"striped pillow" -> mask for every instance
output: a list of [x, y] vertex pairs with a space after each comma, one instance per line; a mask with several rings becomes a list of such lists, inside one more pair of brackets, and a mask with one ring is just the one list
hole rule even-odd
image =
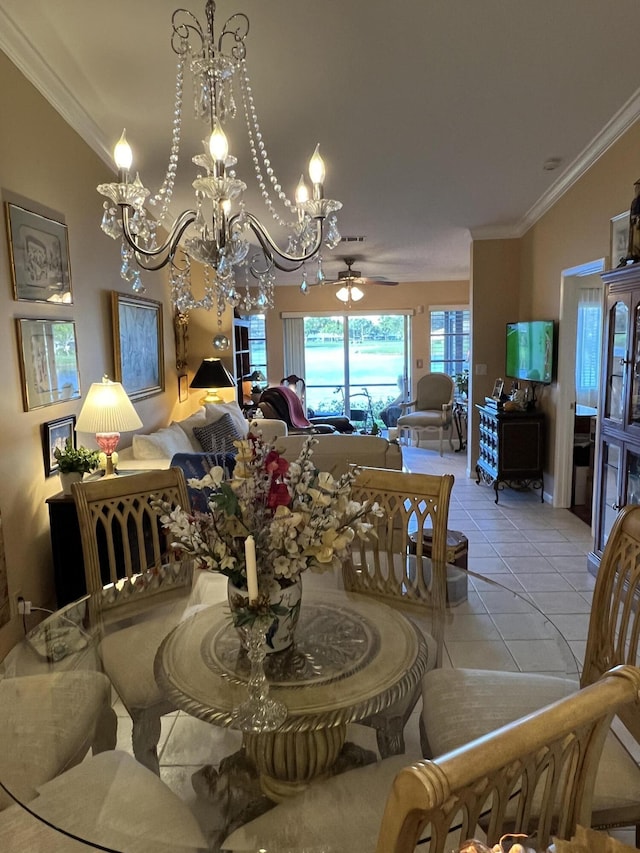
[[228, 453], [235, 454], [237, 450], [233, 443], [237, 439], [242, 438], [234, 421], [231, 415], [227, 413], [214, 422], [206, 424], [201, 427], [193, 427], [193, 433], [195, 437], [200, 444], [204, 452], [221, 453]]

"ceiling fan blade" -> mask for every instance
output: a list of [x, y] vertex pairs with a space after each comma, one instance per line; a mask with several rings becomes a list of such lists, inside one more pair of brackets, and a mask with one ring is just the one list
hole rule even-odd
[[381, 279], [373, 279], [365, 278], [360, 281], [366, 285], [374, 285], [393, 286], [397, 286], [400, 282]]

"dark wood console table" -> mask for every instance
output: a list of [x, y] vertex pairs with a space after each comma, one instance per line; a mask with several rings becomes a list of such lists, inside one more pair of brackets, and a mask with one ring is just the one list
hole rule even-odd
[[541, 501], [544, 501], [544, 483], [543, 476], [544, 454], [544, 416], [540, 411], [507, 412], [489, 404], [476, 406], [480, 416], [479, 456], [476, 466], [477, 483], [484, 482], [492, 486], [495, 491], [495, 502], [498, 503], [499, 492], [505, 485], [514, 488], [539, 487]]

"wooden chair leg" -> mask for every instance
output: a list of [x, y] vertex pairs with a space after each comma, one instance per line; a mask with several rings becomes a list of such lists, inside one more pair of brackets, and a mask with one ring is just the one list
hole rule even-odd
[[142, 712], [140, 715], [132, 715], [133, 722], [132, 745], [135, 758], [142, 764], [159, 776], [160, 775], [157, 748], [161, 732], [161, 719], [159, 715]]
[[107, 751], [115, 749], [117, 736], [117, 717], [115, 712], [112, 707], [107, 707], [103, 709], [97, 722], [92, 747], [92, 753], [95, 755]]

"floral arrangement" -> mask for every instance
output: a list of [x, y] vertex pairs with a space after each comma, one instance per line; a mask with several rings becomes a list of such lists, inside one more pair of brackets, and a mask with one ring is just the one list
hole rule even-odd
[[254, 537], [257, 574], [260, 598], [275, 580], [280, 586], [288, 586], [305, 570], [324, 570], [340, 567], [355, 536], [366, 538], [372, 531], [371, 516], [382, 514], [377, 504], [357, 502], [350, 497], [356, 473], [350, 472], [335, 480], [330, 473], [317, 471], [312, 460], [313, 448], [317, 441], [312, 435], [307, 438], [297, 459], [290, 463], [258, 436], [249, 433], [248, 438], [234, 442], [238, 450], [232, 479], [226, 479], [222, 467], [213, 467], [203, 479], [188, 479], [188, 485], [207, 494], [208, 512], [200, 512], [171, 507], [160, 502], [161, 522], [173, 537], [172, 547], [194, 557], [201, 568], [222, 572], [237, 588], [247, 588], [247, 565], [245, 543], [248, 537]]

